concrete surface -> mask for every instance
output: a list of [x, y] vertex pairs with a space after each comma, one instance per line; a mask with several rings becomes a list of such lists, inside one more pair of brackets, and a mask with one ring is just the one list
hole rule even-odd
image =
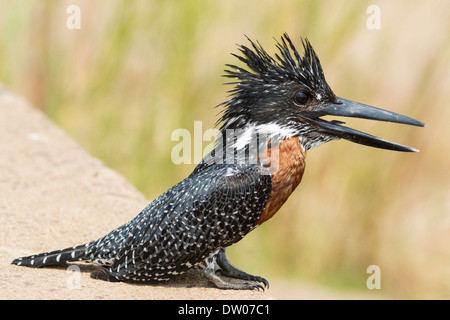
[[15, 257], [59, 249], [96, 239], [131, 219], [147, 205], [148, 200], [122, 177], [86, 152], [40, 112], [32, 107], [22, 98], [0, 86], [0, 287], [1, 299], [273, 299], [270, 293], [254, 291], [225, 291], [209, 287], [206, 279], [197, 272], [192, 272], [166, 283], [155, 285], [112, 283], [91, 279], [89, 273], [94, 267], [79, 264], [74, 267], [28, 268], [9, 264]]

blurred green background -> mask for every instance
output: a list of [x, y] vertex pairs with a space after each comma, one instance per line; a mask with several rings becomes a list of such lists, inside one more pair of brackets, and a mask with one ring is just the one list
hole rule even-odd
[[[308, 152], [307, 168], [301, 185], [276, 216], [229, 250], [230, 261], [246, 271], [266, 277], [271, 283], [271, 290], [278, 297], [450, 298], [450, 110], [449, 106], [450, 54], [450, 2], [446, 0], [386, 1], [255, 1], [170, 0], [160, 1], [80, 0], [62, 1], [2, 1], [0, 5], [0, 82], [25, 97], [44, 112], [92, 154], [126, 177], [149, 198], [153, 199], [188, 175], [195, 165], [174, 165], [171, 160], [171, 150], [178, 142], [171, 141], [171, 133], [179, 127], [193, 131], [194, 121], [203, 120], [203, 131], [214, 126], [218, 110], [213, 107], [226, 99], [228, 87], [222, 85], [224, 64], [237, 62], [229, 53], [237, 52], [236, 44], [247, 44], [245, 35], [260, 42], [270, 54], [275, 52], [274, 37], [278, 39], [286, 31], [299, 46], [301, 36], [309, 38], [320, 58], [328, 82], [337, 95], [411, 116], [427, 123], [425, 128], [406, 127], [393, 124], [368, 122], [363, 120], [347, 121], [350, 125], [379, 136], [418, 148], [421, 153], [407, 154], [378, 150], [342, 141], [330, 143]], [[369, 290], [366, 286], [368, 265], [379, 265], [381, 272], [381, 290]], [[65, 26], [69, 15], [66, 10], [73, 3], [81, 8], [81, 29], [70, 30]], [[370, 4], [380, 7], [381, 29], [370, 30], [366, 24], [371, 15], [366, 10]]]

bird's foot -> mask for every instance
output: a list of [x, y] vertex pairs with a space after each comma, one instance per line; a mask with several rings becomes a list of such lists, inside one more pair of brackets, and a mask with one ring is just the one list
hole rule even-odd
[[[269, 288], [269, 284], [267, 280], [261, 277], [251, 275], [234, 267], [227, 259], [225, 253], [225, 249], [221, 249], [217, 255], [215, 263], [218, 268], [216, 272], [216, 268], [208, 268], [205, 270], [205, 274], [216, 287], [223, 289], [250, 290], [258, 289], [263, 291], [268, 288]], [[225, 278], [226, 277], [232, 278], [236, 279], [243, 280], [246, 282], [235, 282]]]
[[220, 275], [212, 270], [208, 269], [204, 273], [214, 286], [220, 289], [224, 289], [245, 290], [255, 290], [255, 289], [264, 291], [266, 289], [259, 282], [250, 280], [243, 282], [235, 282]]
[[269, 287], [269, 282], [265, 279], [259, 276], [257, 276], [251, 275], [240, 270], [236, 268], [232, 270], [228, 270], [220, 269], [216, 272], [227, 277], [258, 283], [262, 283], [263, 286], [259, 285], [263, 290], [268, 289]]

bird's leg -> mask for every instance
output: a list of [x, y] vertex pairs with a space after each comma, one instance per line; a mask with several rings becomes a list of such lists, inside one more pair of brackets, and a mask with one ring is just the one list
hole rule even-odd
[[[248, 274], [238, 269], [229, 263], [226, 257], [225, 249], [221, 249], [215, 257], [214, 263], [215, 267], [206, 268], [205, 273], [207, 276], [217, 287], [225, 289], [264, 289], [269, 287], [269, 284], [267, 280], [261, 277]], [[218, 275], [218, 273], [227, 277], [243, 280], [246, 281], [242, 283], [238, 283], [232, 282]], [[217, 265], [220, 269], [216, 271]], [[264, 287], [259, 284], [264, 283]]]

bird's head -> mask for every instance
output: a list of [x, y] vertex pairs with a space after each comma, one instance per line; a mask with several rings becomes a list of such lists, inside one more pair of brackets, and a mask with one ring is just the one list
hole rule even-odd
[[418, 126], [425, 126], [422, 122], [396, 113], [337, 97], [327, 83], [319, 60], [313, 48], [308, 40], [302, 40], [304, 55], [300, 55], [287, 34], [284, 34], [277, 46], [279, 53], [273, 58], [263, 49], [261, 45], [250, 40], [251, 47], [243, 46], [238, 47], [242, 55], [234, 55], [249, 68], [242, 68], [235, 65], [228, 65], [225, 76], [234, 80], [228, 83], [236, 86], [230, 92], [230, 98], [222, 104], [223, 108], [221, 117], [218, 122], [221, 123], [221, 132], [224, 133], [227, 129], [242, 130], [241, 144], [245, 144], [252, 134], [256, 133], [270, 135], [277, 135], [282, 138], [298, 137], [305, 151], [330, 140], [344, 139], [357, 143], [373, 147], [401, 151], [418, 151], [413, 148], [379, 138], [345, 126], [343, 122], [335, 120], [327, 121], [321, 118], [325, 115], [361, 118], [375, 120], [394, 122]]

